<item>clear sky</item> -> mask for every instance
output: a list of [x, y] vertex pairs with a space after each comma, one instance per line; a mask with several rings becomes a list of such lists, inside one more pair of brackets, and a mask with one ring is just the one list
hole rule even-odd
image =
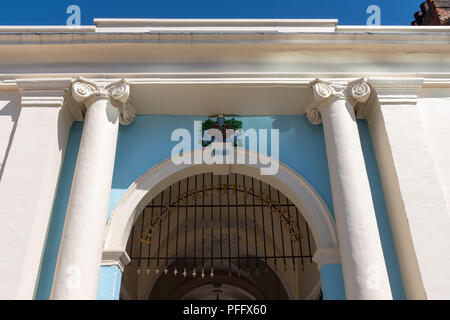
[[365, 25], [369, 15], [365, 12], [370, 5], [377, 5], [381, 10], [381, 25], [410, 25], [414, 13], [419, 10], [419, 6], [424, 0], [285, 0], [145, 0], [5, 0], [0, 0], [0, 25], [65, 25], [69, 15], [65, 12], [69, 5], [78, 5], [81, 10], [81, 25], [93, 25], [93, 18], [280, 18], [303, 19], [338, 19], [340, 25]]

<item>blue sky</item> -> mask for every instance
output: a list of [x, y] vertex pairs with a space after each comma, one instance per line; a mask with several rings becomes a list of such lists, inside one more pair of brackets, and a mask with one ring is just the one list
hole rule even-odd
[[340, 25], [365, 25], [368, 17], [366, 10], [370, 5], [378, 5], [381, 10], [381, 25], [409, 25], [413, 18], [414, 12], [418, 11], [420, 3], [425, 0], [283, 0], [157, 0], [108, 0], [0, 0], [0, 25], [64, 25], [68, 16], [65, 9], [70, 5], [78, 5], [81, 10], [81, 25], [93, 25], [93, 18], [280, 18], [319, 19], [338, 18]]

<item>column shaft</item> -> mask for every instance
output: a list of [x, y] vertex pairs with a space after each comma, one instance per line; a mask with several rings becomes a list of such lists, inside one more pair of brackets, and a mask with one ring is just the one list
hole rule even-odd
[[119, 110], [111, 104], [108, 98], [99, 97], [95, 99], [87, 109], [72, 187], [58, 260], [56, 269], [52, 294], [52, 299], [96, 299], [107, 215], [113, 172], [119, 121]]
[[356, 121], [353, 106], [344, 100], [336, 100], [332, 104], [321, 109], [326, 145], [334, 208], [336, 220], [347, 298], [352, 299], [391, 299], [392, 297], [382, 250], [374, 208]]
[[371, 90], [365, 80], [361, 79], [350, 83], [344, 82], [329, 83], [325, 81], [317, 80], [313, 83], [313, 93], [318, 105], [314, 108], [308, 110], [307, 117], [312, 124], [323, 124], [336, 224], [342, 266], [347, 299], [392, 299], [392, 295], [380, 239], [371, 192], [359, 135], [354, 108], [357, 102], [364, 103], [370, 98]]

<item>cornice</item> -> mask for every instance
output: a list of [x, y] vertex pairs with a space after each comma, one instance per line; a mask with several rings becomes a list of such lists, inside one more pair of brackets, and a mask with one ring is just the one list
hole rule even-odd
[[422, 88], [450, 88], [450, 78], [424, 78], [424, 80]]
[[373, 113], [379, 105], [401, 105], [405, 106], [409, 105], [414, 106], [417, 104], [419, 91], [424, 87], [426, 82], [424, 78], [419, 77], [415, 78], [396, 78], [388, 77], [382, 78], [373, 77], [368, 80], [368, 82], [373, 89], [370, 97], [366, 103], [358, 104], [355, 109], [356, 115], [358, 119], [370, 119]]
[[282, 43], [289, 44], [359, 44], [420, 45], [423, 51], [429, 49], [423, 44], [436, 45], [450, 45], [450, 26], [428, 27], [406, 26], [338, 26], [338, 20], [288, 19], [94, 19], [95, 26], [0, 26], [0, 45], [40, 45], [63, 44], [94, 44], [129, 43], [202, 44]]
[[225, 84], [259, 85], [264, 86], [279, 85], [308, 87], [315, 79], [319, 78], [325, 81], [350, 81], [364, 77], [368, 78], [371, 83], [375, 84], [379, 87], [383, 87], [389, 88], [392, 84], [401, 88], [414, 87], [430, 88], [434, 87], [441, 88], [445, 88], [450, 87], [450, 73], [357, 73], [328, 73], [318, 72], [314, 73], [286, 72], [253, 72], [249, 73], [233, 72], [201, 72], [195, 73], [189, 72], [187, 73], [76, 73], [45, 74], [41, 73], [19, 74], [0, 74], [0, 90], [15, 90], [19, 89], [18, 82], [22, 83], [36, 81], [47, 81], [56, 83], [60, 81], [64, 82], [81, 77], [89, 79], [93, 81], [105, 81], [110, 82], [125, 79], [131, 84], [197, 84], [201, 85], [206, 84]]
[[0, 26], [0, 33], [64, 33], [85, 32], [95, 32], [96, 28], [95, 26]]
[[418, 99], [418, 95], [420, 90], [424, 85], [425, 79], [420, 77], [415, 78], [404, 78], [400, 79], [390, 78], [370, 78], [370, 84], [374, 89], [376, 91], [378, 103], [383, 104], [400, 104], [404, 105], [409, 104], [416, 104]]
[[70, 126], [74, 120], [73, 115], [65, 107], [65, 102], [67, 89], [71, 82], [71, 79], [65, 78], [58, 79], [38, 78], [32, 79], [18, 79], [15, 83], [21, 95], [21, 107], [29, 107], [27, 106], [35, 107], [51, 107], [62, 108], [65, 119]]
[[222, 32], [218, 33], [210, 32], [198, 32], [182, 31], [150, 32], [146, 33], [134, 32], [61, 32], [57, 33], [41, 32], [0, 32], [0, 46], [7, 45], [49, 45], [80, 44], [84, 45], [93, 44], [131, 43], [142, 44], [184, 44], [188, 45], [197, 44], [222, 44], [226, 45], [237, 44], [241, 45], [246, 43], [285, 44], [300, 45], [304, 44], [329, 45], [418, 45], [423, 46], [421, 51], [426, 52], [431, 48], [423, 45], [450, 45], [449, 31], [434, 33], [413, 32], [409, 33], [381, 33], [373, 34], [369, 32], [298, 32], [260, 31]]
[[449, 31], [450, 27], [444, 26], [338, 26], [338, 19], [116, 19], [118, 18], [108, 19], [103, 18], [99, 19], [94, 19], [94, 25], [84, 26], [0, 26], [0, 33], [71, 33], [116, 32], [120, 30], [122, 33], [131, 32], [146, 32], [164, 30], [168, 31], [189, 32], [201, 32], [208, 31], [214, 33], [252, 31], [259, 32], [266, 31], [309, 32], [326, 31], [334, 33], [407, 33], [411, 34], [424, 33], [444, 33]]
[[[278, 73], [272, 72], [234, 73], [211, 72], [207, 73], [139, 73], [83, 74], [83, 76], [95, 82], [113, 83], [125, 78], [130, 86], [139, 86], [141, 95], [143, 85], [168, 85], [231, 86], [273, 88], [281, 87], [305, 89], [309, 90], [312, 82], [317, 76], [324, 81], [348, 83], [363, 76], [367, 77], [373, 92], [366, 103], [358, 103], [355, 107], [356, 116], [361, 119], [368, 119], [375, 108], [379, 103], [384, 104], [416, 105], [421, 89], [450, 88], [450, 73], [409, 73], [405, 74], [385, 73], [364, 74], [344, 73], [304, 73], [288, 72]], [[17, 90], [21, 91], [23, 105], [46, 105], [61, 106], [61, 103], [69, 121], [83, 121], [85, 109], [83, 104], [75, 101], [68, 90], [72, 79], [78, 78], [80, 74], [67, 74], [40, 74], [0, 75], [0, 90]], [[310, 108], [317, 104], [313, 99], [305, 96], [305, 100], [299, 101], [299, 114], [303, 114], [305, 110]], [[66, 89], [61, 100], [62, 88]]]
[[[67, 88], [70, 84], [72, 79], [67, 77], [55, 78], [51, 77], [43, 78], [34, 78], [30, 77], [28, 78], [19, 78], [14, 81], [18, 88], [22, 91], [45, 90], [63, 90]], [[8, 82], [11, 84], [11, 80]]]
[[325, 30], [334, 31], [338, 23], [337, 19], [94, 19], [94, 23], [97, 31], [114, 32], [118, 30], [135, 32], [166, 31], [196, 32], [200, 31], [225, 32], [254, 31], [258, 32], [274, 30], [281, 31], [298, 31]]

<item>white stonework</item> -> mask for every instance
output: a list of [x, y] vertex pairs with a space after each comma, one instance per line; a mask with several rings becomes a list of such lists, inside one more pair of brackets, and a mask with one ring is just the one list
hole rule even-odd
[[[312, 83], [313, 93], [318, 105], [312, 109], [307, 111], [308, 120], [314, 124], [323, 123], [327, 154], [336, 220], [336, 224], [347, 299], [391, 299], [392, 297], [373, 205], [372, 197], [366, 170], [354, 109], [357, 102], [364, 103], [369, 99], [371, 92], [370, 88], [365, 80], [358, 80], [348, 83], [333, 83], [317, 80]], [[376, 277], [376, 284], [369, 284], [369, 277]]]
[[[71, 90], [75, 101], [82, 103], [86, 106], [85, 122], [78, 155], [64, 229], [56, 268], [52, 294], [52, 299], [95, 299], [97, 295], [99, 272], [99, 266], [101, 262], [105, 225], [114, 166], [116, 146], [120, 117], [120, 111], [117, 104], [125, 105], [129, 97], [130, 88], [126, 81], [122, 81], [105, 84], [100, 84], [84, 79], [80, 79], [73, 82]], [[68, 275], [72, 277], [72, 282], [68, 282]], [[126, 118], [126, 122], [130, 123], [131, 119]]]
[[337, 264], [341, 263], [340, 257], [340, 253], [338, 248], [323, 247], [319, 247], [321, 248], [318, 248], [314, 255], [312, 259], [317, 265], [320, 270], [324, 264]]
[[[305, 115], [311, 123], [323, 125], [336, 222], [310, 189], [284, 167], [280, 174], [287, 179], [269, 181], [306, 209], [318, 249], [314, 259], [317, 265], [342, 263], [347, 299], [391, 299], [356, 120], [367, 119], [383, 188], [403, 283], [407, 299], [450, 299], [450, 110], [450, 63], [448, 59], [450, 27], [339, 26], [336, 20], [220, 20], [96, 19], [93, 26], [71, 27], [34, 27], [8, 26], [0, 27], [0, 221], [0, 299], [34, 299], [48, 230], [72, 121], [85, 121], [53, 287], [53, 299], [96, 299], [99, 265], [116, 265], [122, 268], [129, 260], [124, 248], [135, 212], [144, 204], [139, 201], [158, 193], [160, 186], [146, 190], [129, 190], [116, 208], [106, 229], [106, 223], [119, 124], [131, 125], [135, 115], [208, 115], [220, 113], [242, 115]], [[179, 179], [175, 169], [167, 177], [163, 166], [161, 171], [152, 171], [146, 183]], [[252, 169], [236, 166], [227, 169], [247, 175]], [[374, 272], [378, 274], [376, 283], [369, 281]]]
[[[450, 277], [450, 271], [447, 267], [450, 262], [450, 255], [443, 254], [450, 245], [450, 224], [448, 207], [441, 182], [445, 177], [439, 179], [432, 153], [431, 145], [428, 143], [424, 128], [424, 123], [418, 108], [418, 93], [423, 84], [423, 79], [405, 79], [400, 81], [379, 79], [374, 79], [372, 83], [378, 94], [378, 105], [368, 120], [380, 170], [398, 256], [407, 297], [421, 299], [449, 299], [447, 289]], [[434, 150], [436, 156], [442, 152]], [[417, 274], [422, 275], [418, 279]]]
[[22, 97], [21, 102], [17, 105], [13, 99], [10, 103], [10, 109], [16, 108], [21, 110], [10, 138], [13, 142], [6, 148], [7, 153], [4, 157], [0, 187], [0, 247], [5, 256], [0, 265], [0, 272], [2, 276], [0, 291], [1, 297], [6, 298], [32, 299], [35, 290], [48, 227], [58, 182], [58, 178], [64, 156], [65, 148], [72, 120], [67, 116], [62, 108], [64, 99], [64, 89], [67, 85], [68, 81], [50, 80], [17, 81]]

